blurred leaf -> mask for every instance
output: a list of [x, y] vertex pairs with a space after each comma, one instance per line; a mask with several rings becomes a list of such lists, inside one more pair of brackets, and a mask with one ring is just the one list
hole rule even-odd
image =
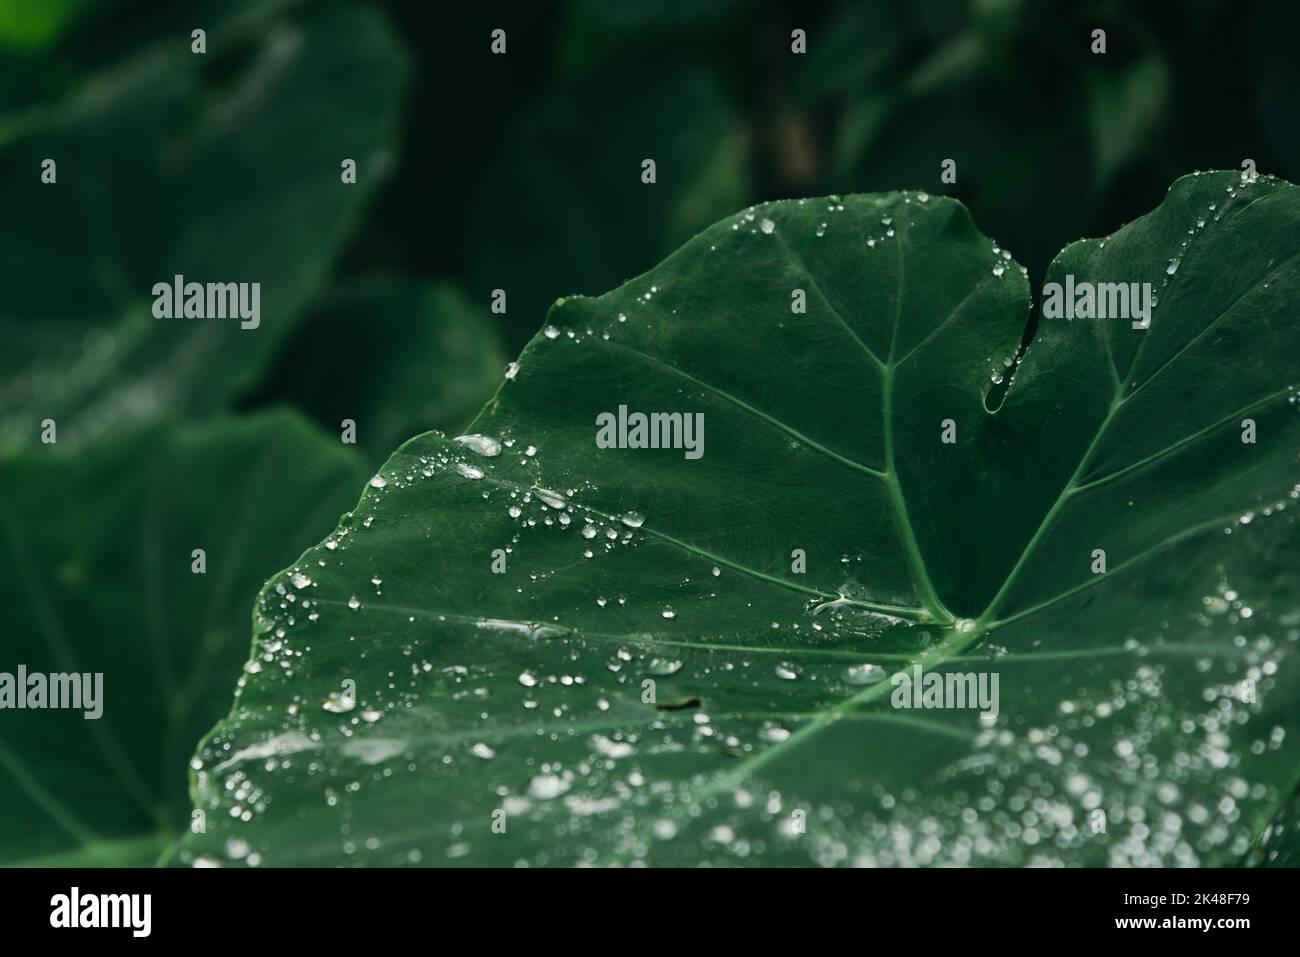
[[1104, 69], [1089, 70], [1085, 75], [1086, 90], [1091, 109], [1094, 191], [1102, 191], [1125, 164], [1144, 154], [1158, 138], [1168, 105], [1172, 81], [1168, 65], [1162, 54], [1151, 53], [1135, 61]]
[[[230, 693], [249, 654], [248, 604], [267, 575], [292, 560], [348, 507], [365, 473], [357, 456], [292, 414], [272, 413], [198, 426], [154, 425], [86, 444], [70, 455], [60, 444], [26, 449], [0, 458], [0, 604], [5, 610], [5, 672], [103, 672], [103, 717], [89, 721], [77, 710], [5, 711], [0, 730], [0, 864], [144, 865], [191, 823], [184, 764], [197, 739], [229, 708]], [[206, 574], [192, 574], [192, 549], [206, 551]], [[298, 617], [307, 624], [310, 610], [296, 606]]]
[[793, 85], [793, 96], [797, 106], [807, 106], [821, 99], [837, 97], [874, 81], [890, 66], [904, 45], [906, 34], [899, 22], [901, 4], [877, 3], [842, 3], [815, 29], [810, 29], [807, 52], [799, 61]]
[[[114, 425], [165, 413], [199, 414], [213, 411], [257, 381], [267, 361], [286, 339], [391, 160], [404, 68], [400, 49], [380, 16], [359, 9], [330, 7], [304, 25], [286, 20], [247, 33], [210, 33], [207, 56], [192, 55], [185, 35], [87, 83], [68, 105], [11, 122], [0, 140], [0, 181], [5, 182], [5, 218], [0, 227], [0, 317], [7, 345], [0, 363], [0, 439], [34, 438], [43, 417], [56, 418], [62, 442]], [[153, 284], [179, 275], [197, 282], [261, 282], [261, 327], [242, 331], [237, 320], [155, 319], [151, 313]], [[345, 157], [358, 161], [358, 186], [342, 185], [339, 165]], [[41, 184], [41, 162], [46, 156], [58, 161], [57, 185]]]
[[[995, 415], [986, 397], [1020, 342], [1030, 301], [1024, 272], [976, 229], [960, 203], [913, 193], [776, 202], [726, 218], [620, 290], [560, 302], [466, 442], [428, 433], [398, 449], [336, 532], [264, 588], [255, 610], [255, 633], [284, 642], [196, 754], [193, 795], [214, 826], [185, 840], [181, 861], [283, 864], [1225, 864], [1240, 861], [1293, 790], [1300, 758], [1300, 594], [1295, 356], [1300, 348], [1300, 188], [1267, 178], [1242, 188], [1233, 172], [1180, 178], [1157, 210], [1103, 239], [1071, 244], [1053, 261], [1051, 280], [1152, 283], [1160, 300], [1147, 329], [1122, 320], [1045, 320]], [[969, 707], [898, 711], [890, 671], [998, 675], [997, 722], [983, 724]], [[596, 427], [618, 408], [703, 415], [705, 444], [633, 450], [598, 447]], [[1241, 442], [1241, 417], [1257, 421], [1258, 442]], [[295, 614], [305, 600], [321, 612], [310, 625]], [[794, 288], [806, 291], [807, 314], [791, 310]], [[941, 443], [945, 417], [954, 420], [957, 442]], [[267, 798], [250, 811], [239, 789]]]
[[557, 57], [562, 77], [574, 79], [614, 68], [626, 74], [648, 68], [659, 73], [678, 65], [707, 63], [715, 74], [731, 72], [732, 63], [724, 64], [738, 42], [738, 33], [748, 39], [750, 29], [766, 23], [767, 6], [757, 0], [623, 0], [615, 4], [605, 0], [570, 0], [564, 5]]
[[0, 0], [0, 47], [8, 47], [23, 50], [39, 50], [51, 44], [99, 0]]
[[603, 0], [570, 0], [567, 7], [570, 32], [590, 31], [600, 34], [603, 39], [626, 38], [649, 33], [676, 35], [703, 25], [709, 25], [758, 5], [757, 0], [625, 0], [619, 3], [610, 3]]
[[376, 466], [394, 448], [415, 434], [433, 429], [456, 432], [473, 418], [501, 383], [506, 358], [487, 299], [475, 305], [455, 286], [444, 281], [422, 282], [394, 279], [376, 279], [350, 282], [331, 291], [315, 309], [268, 378], [265, 394], [254, 397], [254, 402], [290, 402], [309, 412], [328, 431], [337, 433], [344, 418], [356, 421], [358, 440]]
[[[576, 291], [596, 292], [622, 282], [749, 197], [749, 181], [745, 166], [745, 143], [738, 117], [705, 74], [675, 73], [657, 77], [611, 78], [575, 91], [554, 93], [517, 117], [485, 182], [472, 247], [473, 298], [486, 297], [495, 288], [507, 290], [509, 322], [532, 325], [559, 296]], [[642, 160], [655, 159], [657, 183], [642, 183]]]

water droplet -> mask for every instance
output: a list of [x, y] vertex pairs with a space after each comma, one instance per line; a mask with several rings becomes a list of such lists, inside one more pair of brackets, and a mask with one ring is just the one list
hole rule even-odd
[[873, 684], [878, 682], [884, 678], [886, 674], [885, 669], [878, 665], [870, 663], [864, 663], [850, 666], [845, 669], [845, 681], [850, 684], [860, 686]]
[[557, 775], [539, 775], [531, 779], [528, 788], [528, 795], [537, 800], [550, 800], [563, 794], [571, 788], [570, 783]]
[[600, 754], [606, 757], [616, 759], [631, 755], [634, 749], [631, 743], [616, 741], [602, 735], [595, 735], [592, 740], [594, 748]]
[[370, 479], [369, 484], [372, 487], [379, 489], [386, 487], [387, 481], [380, 475], [377, 474]]
[[482, 469], [467, 463], [458, 463], [455, 468], [459, 474], [466, 478], [474, 480], [482, 479], [484, 476]]
[[775, 224], [771, 219], [765, 218], [760, 221], [760, 229], [765, 234], [772, 234], [775, 228]]
[[499, 440], [493, 437], [479, 434], [469, 434], [456, 437], [455, 441], [486, 457], [495, 457], [501, 453], [501, 444]]
[[661, 840], [670, 840], [676, 836], [678, 829], [675, 823], [666, 819], [659, 819], [654, 822], [652, 827], [655, 837]]
[[644, 517], [635, 511], [629, 511], [622, 516], [621, 521], [630, 528], [640, 528], [644, 522]]
[[338, 714], [350, 712], [356, 705], [355, 697], [346, 691], [336, 691], [330, 693], [321, 706], [324, 711]]
[[533, 491], [537, 498], [550, 507], [556, 509], [563, 509], [567, 504], [566, 500], [559, 494], [553, 491], [542, 488], [538, 488]]
[[[820, 614], [823, 610], [840, 608], [852, 604], [852, 599], [844, 596], [841, 596], [835, 599], [817, 604], [811, 611], [814, 616]], [[842, 560], [847, 562], [847, 559]]]

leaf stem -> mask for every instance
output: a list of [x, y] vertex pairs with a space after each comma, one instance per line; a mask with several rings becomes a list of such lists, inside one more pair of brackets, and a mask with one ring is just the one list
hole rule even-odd
[[892, 392], [893, 364], [885, 367], [883, 382], [883, 420], [885, 463], [884, 483], [890, 500], [897, 529], [918, 601], [924, 606], [936, 622], [946, 626], [956, 619], [939, 598], [924, 562], [911, 522], [905, 498], [899, 481], [895, 462], [892, 421]]

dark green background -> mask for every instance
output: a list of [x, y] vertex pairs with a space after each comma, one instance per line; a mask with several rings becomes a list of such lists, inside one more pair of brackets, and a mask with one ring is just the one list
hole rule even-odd
[[[513, 354], [535, 333], [551, 300], [569, 293], [597, 294], [647, 269], [730, 207], [768, 199], [919, 187], [960, 197], [983, 230], [1010, 249], [1038, 281], [1048, 261], [1068, 240], [1109, 232], [1157, 204], [1174, 178], [1193, 169], [1236, 168], [1249, 156], [1263, 172], [1300, 177], [1295, 101], [1300, 74], [1291, 46], [1300, 16], [1289, 2], [1049, 2], [1045, 0], [924, 0], [786, 4], [753, 0], [661, 0], [448, 4], [396, 0], [379, 2], [410, 52], [413, 67], [396, 172], [353, 235], [335, 274], [392, 273], [454, 277], [480, 306], [497, 286], [512, 294], [502, 329]], [[93, 71], [168, 36], [185, 43], [193, 26], [257, 4], [5, 0], [0, 3], [0, 94], [7, 109], [63, 97]], [[701, 166], [721, 150], [737, 175], [702, 185]], [[71, 8], [66, 21], [41, 30], [31, 7]], [[639, 162], [648, 155], [659, 161], [659, 183], [652, 189], [639, 183]], [[330, 4], [278, 1], [290, 17], [311, 18]], [[791, 55], [789, 33], [794, 26], [808, 30], [808, 55]], [[508, 55], [489, 54], [489, 32], [498, 26], [508, 33]], [[946, 157], [959, 162], [955, 187], [939, 183], [939, 163]], [[1107, 29], [1108, 53], [1097, 57], [1088, 48], [1093, 27]], [[277, 398], [273, 390], [255, 394], [249, 404]]]

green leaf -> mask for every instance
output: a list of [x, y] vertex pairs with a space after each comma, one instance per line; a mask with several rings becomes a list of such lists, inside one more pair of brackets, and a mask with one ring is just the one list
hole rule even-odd
[[431, 429], [456, 430], [469, 422], [495, 390], [506, 366], [506, 357], [486, 298], [479, 304], [472, 303], [459, 288], [445, 281], [421, 282], [393, 278], [350, 281], [331, 291], [311, 312], [300, 332], [267, 378], [267, 388], [253, 402], [284, 402], [307, 410], [327, 431], [339, 431], [343, 419], [355, 420], [358, 440], [375, 464], [381, 463], [389, 451], [413, 435]]
[[[33, 440], [44, 417], [57, 419], [61, 442], [162, 413], [203, 414], [220, 408], [253, 384], [294, 326], [391, 161], [405, 67], [398, 44], [382, 18], [369, 11], [332, 7], [306, 22], [252, 19], [210, 32], [207, 55], [192, 55], [187, 33], [87, 82], [68, 103], [0, 124], [0, 178], [5, 184], [5, 217], [0, 233], [0, 284], [6, 291], [1, 318], [7, 345], [0, 362], [0, 440]], [[152, 287], [179, 274], [198, 282], [260, 282], [261, 323], [243, 330], [236, 319], [154, 319]], [[341, 162], [349, 157], [359, 165], [357, 185], [341, 183]], [[58, 163], [55, 184], [40, 181], [45, 157]]]
[[[251, 677], [196, 757], [193, 796], [215, 827], [187, 838], [180, 860], [239, 861], [250, 851], [267, 864], [400, 863], [1223, 864], [1241, 860], [1298, 783], [1295, 643], [1300, 639], [1300, 586], [1295, 568], [1299, 422], [1293, 386], [1300, 248], [1300, 191], [1286, 183], [1219, 173], [1181, 178], [1158, 209], [1105, 239], [1076, 242], [1055, 259], [1048, 281], [1152, 282], [1158, 301], [1148, 329], [1123, 320], [1044, 319], [1002, 402], [990, 397], [1028, 317], [1029, 282], [954, 201], [907, 193], [771, 203], [721, 221], [645, 275], [600, 298], [563, 300], [472, 430], [502, 444], [425, 435], [398, 449], [338, 531], [263, 591], [254, 618], [260, 637], [286, 631], [276, 662]], [[703, 412], [705, 451], [597, 448], [596, 417], [623, 405], [636, 412]], [[1001, 701], [991, 726], [971, 708], [900, 709], [890, 674], [997, 674]], [[807, 314], [791, 313], [792, 289], [806, 291]], [[1256, 421], [1258, 442], [1242, 443], [1242, 418]], [[494, 549], [508, 553], [505, 574], [492, 573]], [[956, 425], [956, 444], [940, 442], [945, 419]]]
[[[23, 450], [0, 459], [0, 604], [5, 610], [4, 673], [102, 673], [102, 717], [88, 721], [81, 710], [0, 711], [0, 863], [15, 864], [120, 865], [148, 863], [191, 822], [184, 763], [205, 729], [224, 713], [248, 652], [248, 605], [268, 573], [296, 557], [347, 505], [345, 490], [365, 477], [358, 456], [292, 414], [272, 413], [198, 426], [154, 425], [66, 453], [61, 444]], [[193, 549], [204, 549], [205, 573], [195, 574]]]

